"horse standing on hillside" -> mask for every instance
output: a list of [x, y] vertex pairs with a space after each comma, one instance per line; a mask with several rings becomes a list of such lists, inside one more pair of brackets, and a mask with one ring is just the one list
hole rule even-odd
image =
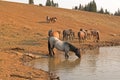
[[99, 35], [99, 31], [95, 30], [91, 30], [91, 35], [94, 41], [94, 42], [98, 42], [100, 39]]
[[46, 16], [46, 22], [49, 23], [50, 23], [50, 17], [48, 16]]
[[52, 17], [51, 16], [50, 21], [54, 23], [55, 21], [56, 23], [57, 19], [56, 17]]
[[86, 38], [87, 40], [91, 40], [92, 34], [91, 30], [85, 30], [86, 32], [86, 36], [87, 34]]
[[71, 30], [73, 29], [66, 29], [68, 30], [63, 30], [63, 40], [73, 40], [75, 36], [75, 33]]
[[80, 52], [80, 50], [71, 44], [70, 43], [59, 40], [57, 37], [49, 37], [48, 42], [49, 47], [48, 45], [48, 47], [50, 51], [49, 53], [52, 54], [49, 56], [54, 56], [54, 52], [53, 49], [55, 48], [61, 51], [64, 51], [65, 53], [65, 58], [69, 58], [69, 56], [68, 52], [70, 51], [74, 52], [76, 56], [80, 58], [81, 57]]
[[53, 22], [53, 23], [57, 21], [57, 18], [56, 17], [52, 17], [46, 16], [46, 19], [47, 23]]
[[82, 29], [80, 29], [80, 31], [78, 33], [79, 44], [82, 40], [82, 43], [86, 38], [87, 36], [86, 31], [85, 31]]

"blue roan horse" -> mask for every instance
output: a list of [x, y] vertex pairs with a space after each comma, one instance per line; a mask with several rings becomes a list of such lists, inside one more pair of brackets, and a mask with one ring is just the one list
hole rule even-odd
[[67, 42], [62, 41], [55, 37], [49, 37], [48, 40], [48, 48], [50, 56], [54, 56], [54, 52], [53, 49], [55, 48], [61, 51], [64, 51], [65, 53], [65, 58], [69, 58], [68, 52], [71, 51], [75, 53], [75, 55], [79, 57], [80, 58], [81, 57], [80, 52], [80, 50], [71, 44]]

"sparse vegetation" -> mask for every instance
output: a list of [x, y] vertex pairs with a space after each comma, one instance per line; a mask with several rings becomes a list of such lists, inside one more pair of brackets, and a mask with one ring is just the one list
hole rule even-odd
[[34, 4], [34, 1], [33, 0], [29, 0], [29, 4]]
[[58, 7], [58, 3], [54, 3], [54, 1], [53, 0], [51, 1], [52, 0], [47, 0], [46, 2], [46, 6], [49, 6]]
[[84, 6], [81, 4], [78, 6], [76, 6], [72, 9], [79, 10], [87, 11], [91, 12], [95, 12], [103, 14], [107, 14], [111, 15], [120, 16], [120, 9], [117, 10], [119, 11], [117, 11], [113, 14], [114, 13], [110, 13], [106, 8], [105, 11], [102, 7], [98, 12], [97, 10], [97, 6], [95, 1], [94, 0]]
[[120, 9], [117, 9], [119, 10], [115, 12], [114, 15], [116, 16], [120, 16]]

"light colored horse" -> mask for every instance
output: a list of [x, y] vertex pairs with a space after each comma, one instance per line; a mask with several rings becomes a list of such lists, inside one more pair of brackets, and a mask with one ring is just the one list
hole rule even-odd
[[80, 52], [80, 50], [71, 44], [70, 43], [59, 40], [57, 37], [49, 37], [48, 42], [48, 47], [50, 56], [54, 56], [54, 52], [53, 49], [55, 48], [61, 51], [65, 52], [65, 58], [69, 58], [68, 52], [70, 51], [74, 52], [76, 56], [80, 58], [81, 57]]
[[[60, 39], [60, 31], [53, 31], [52, 29], [48, 31], [48, 39], [51, 37], [58, 37], [56, 38]], [[53, 55], [50, 53], [50, 47], [49, 49], [50, 45], [49, 44], [50, 44], [48, 40], [48, 46], [49, 55]]]

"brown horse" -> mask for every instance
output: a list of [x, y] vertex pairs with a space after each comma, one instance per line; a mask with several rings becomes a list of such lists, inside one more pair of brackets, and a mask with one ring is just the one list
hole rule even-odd
[[78, 33], [79, 44], [82, 40], [82, 43], [85, 39], [86, 41], [87, 35], [87, 34], [85, 30], [81, 28], [79, 32]]
[[84, 41], [86, 38], [86, 33], [83, 31], [79, 31], [78, 34], [79, 43]]
[[48, 31], [48, 35], [49, 37], [53, 36], [58, 38], [59, 40], [60, 36], [60, 31], [54, 31], [50, 30]]
[[85, 30], [86, 32], [86, 36], [87, 34], [86, 38], [87, 40], [91, 40], [92, 33], [91, 30]]

